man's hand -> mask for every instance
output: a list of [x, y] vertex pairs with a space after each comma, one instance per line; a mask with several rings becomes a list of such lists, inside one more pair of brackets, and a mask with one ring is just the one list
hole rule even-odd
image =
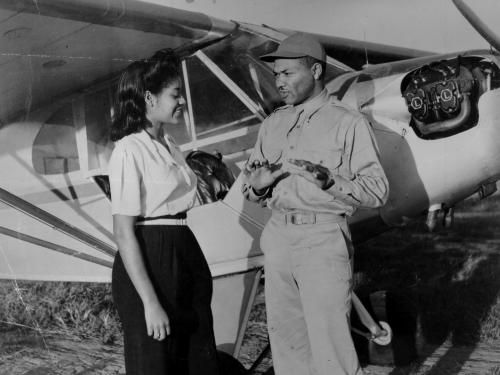
[[299, 159], [289, 159], [288, 162], [294, 166], [299, 168], [291, 168], [290, 172], [300, 175], [317, 186], [323, 190], [326, 190], [333, 186], [335, 182], [329, 169], [319, 164], [315, 164], [305, 160]]
[[244, 173], [246, 178], [246, 182], [253, 188], [256, 193], [262, 192], [274, 183], [278, 178], [284, 174], [284, 172], [281, 168], [281, 164], [272, 164], [271, 166], [267, 160], [260, 161], [255, 159], [254, 161], [245, 165]]

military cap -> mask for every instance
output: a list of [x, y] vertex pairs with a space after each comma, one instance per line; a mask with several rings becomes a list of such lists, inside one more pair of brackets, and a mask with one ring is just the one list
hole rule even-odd
[[303, 33], [295, 33], [282, 41], [277, 50], [271, 53], [261, 56], [260, 59], [267, 62], [272, 62], [278, 59], [283, 58], [281, 59], [297, 58], [309, 56], [323, 62], [326, 61], [326, 54], [322, 45], [314, 38]]

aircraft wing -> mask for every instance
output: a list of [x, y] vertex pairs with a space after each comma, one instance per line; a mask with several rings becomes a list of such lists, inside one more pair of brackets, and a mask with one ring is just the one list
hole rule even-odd
[[56, 99], [83, 89], [93, 83], [115, 74], [134, 60], [149, 56], [157, 50], [167, 47], [178, 48], [188, 45], [195, 48], [225, 36], [237, 26], [233, 23], [219, 20], [197, 13], [136, 1], [68, 0], [45, 0], [31, 1], [1, 0], [0, 8], [0, 124], [15, 118], [28, 118], [30, 112], [52, 102]]
[[[68, 94], [81, 90], [95, 82], [113, 76], [132, 61], [149, 56], [156, 50], [167, 47], [176, 48], [189, 52], [227, 35], [237, 27], [236, 23], [217, 19], [202, 14], [149, 3], [134, 1], [71, 0], [43, 0], [22, 2], [14, 0], [3, 0], [0, 4], [0, 33], [2, 40], [0, 51], [0, 124], [16, 118], [27, 118], [30, 112]], [[329, 55], [350, 68], [360, 69], [367, 61], [372, 64], [422, 56], [427, 53], [408, 49], [316, 35], [325, 46]], [[278, 39], [282, 39], [293, 31], [283, 29]], [[265, 34], [269, 35], [269, 27]]]
[[434, 53], [415, 49], [392, 46], [376, 43], [360, 41], [337, 37], [328, 37], [323, 35], [311, 34], [322, 43], [328, 56], [336, 59], [348, 65], [356, 70], [362, 69], [366, 65], [372, 65], [432, 55]]
[[[327, 35], [304, 32], [320, 41], [324, 47], [326, 52], [330, 59], [333, 65], [342, 65], [348, 70], [359, 70], [368, 64], [372, 65], [427, 56], [436, 54], [432, 52], [377, 43], [363, 41]], [[244, 23], [240, 23], [240, 26], [251, 30], [255, 33], [264, 35], [278, 42], [287, 36], [293, 34], [297, 30], [285, 29], [278, 29], [265, 25], [256, 25]]]

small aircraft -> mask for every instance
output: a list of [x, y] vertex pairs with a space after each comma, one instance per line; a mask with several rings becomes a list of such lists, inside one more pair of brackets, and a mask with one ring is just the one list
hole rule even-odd
[[[259, 56], [270, 52], [293, 31], [218, 19], [202, 14], [139, 1], [65, 0], [40, 0], [34, 1], [0, 0], [0, 104], [0, 167], [4, 174], [0, 184], [0, 278], [13, 279], [109, 282], [111, 266], [116, 249], [113, 239], [106, 163], [114, 146], [108, 139], [114, 93], [119, 73], [132, 61], [150, 56], [157, 50], [167, 47], [175, 48], [182, 57], [182, 68], [187, 105], [183, 123], [167, 130], [187, 154], [206, 167], [201, 151], [221, 154], [213, 174], [232, 183], [224, 190], [210, 185], [199, 191], [201, 204], [190, 211], [187, 219], [205, 254], [214, 278], [213, 314], [218, 348], [237, 355], [261, 271], [264, 258], [259, 248], [259, 235], [270, 213], [242, 198], [240, 172], [254, 144], [260, 123], [282, 102], [274, 84], [272, 67], [259, 60]], [[355, 244], [426, 213], [428, 227], [434, 228], [441, 212], [445, 226], [452, 222], [454, 205], [477, 192], [484, 198], [494, 192], [500, 175], [500, 60], [497, 51], [484, 50], [436, 55], [421, 51], [314, 34], [323, 43], [328, 55], [326, 74], [328, 90], [344, 102], [362, 112], [369, 119], [378, 142], [382, 162], [391, 185], [388, 203], [378, 210], [359, 210], [349, 221]], [[495, 49], [500, 51], [500, 39], [477, 17], [464, 0], [452, 0], [457, 7]]]

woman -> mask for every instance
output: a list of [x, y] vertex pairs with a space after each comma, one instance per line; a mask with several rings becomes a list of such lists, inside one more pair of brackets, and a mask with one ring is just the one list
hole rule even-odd
[[218, 374], [212, 316], [210, 306], [212, 291], [212, 280], [207, 263], [195, 238], [185, 223], [186, 211], [193, 206], [196, 198], [196, 177], [185, 161], [182, 154], [169, 135], [164, 132], [164, 124], [176, 124], [184, 106], [178, 58], [171, 50], [164, 50], [157, 53], [149, 60], [132, 63], [124, 72], [119, 82], [111, 138], [116, 144], [109, 163], [109, 174], [111, 191], [114, 232], [119, 251], [114, 262], [112, 278], [113, 297], [124, 329], [125, 361], [127, 375], [184, 374]]

